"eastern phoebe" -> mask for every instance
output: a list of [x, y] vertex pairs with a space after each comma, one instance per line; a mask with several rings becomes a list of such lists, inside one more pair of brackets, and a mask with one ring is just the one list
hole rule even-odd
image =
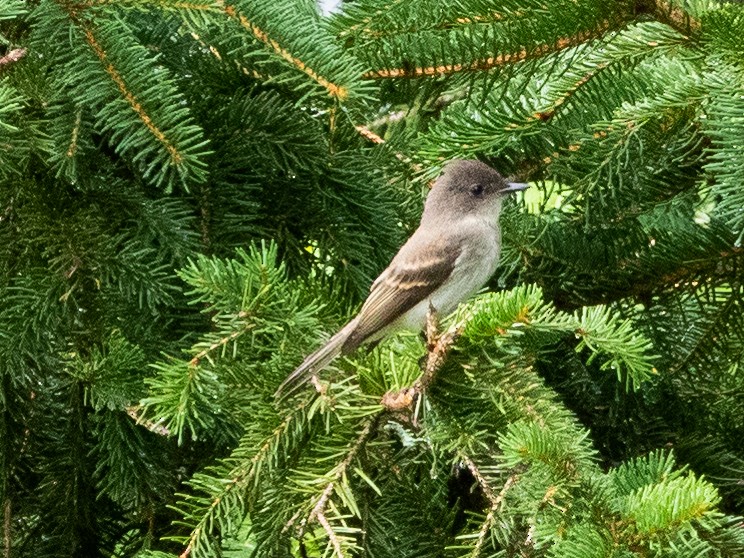
[[504, 197], [510, 193], [528, 188], [527, 184], [507, 182], [496, 170], [477, 160], [456, 160], [447, 164], [428, 195], [419, 227], [402, 247], [388, 266], [372, 284], [369, 295], [358, 314], [321, 348], [306, 358], [303, 363], [286, 378], [277, 391], [278, 396], [283, 397], [293, 392], [340, 354], [348, 354], [363, 344], [378, 341], [392, 331], [403, 329], [419, 330], [424, 328], [430, 305], [441, 315], [446, 315], [482, 287], [495, 271], [500, 253], [500, 229], [498, 221]]

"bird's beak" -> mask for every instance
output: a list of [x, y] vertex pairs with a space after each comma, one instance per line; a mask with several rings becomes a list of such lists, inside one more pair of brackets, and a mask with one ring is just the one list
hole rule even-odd
[[508, 182], [506, 187], [501, 190], [502, 193], [521, 191], [526, 189], [531, 186], [527, 183], [522, 183]]

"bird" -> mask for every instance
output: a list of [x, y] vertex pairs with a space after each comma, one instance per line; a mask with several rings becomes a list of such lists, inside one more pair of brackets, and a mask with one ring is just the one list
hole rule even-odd
[[458, 159], [446, 164], [428, 194], [419, 226], [400, 249], [388, 266], [371, 285], [369, 294], [358, 313], [319, 349], [310, 355], [285, 379], [276, 392], [277, 397], [284, 398], [292, 394], [339, 355], [349, 354], [364, 344], [375, 344], [392, 332], [399, 330], [423, 330], [430, 307], [440, 315], [448, 315], [462, 302], [481, 289], [495, 272], [501, 251], [501, 238], [499, 218], [504, 198], [511, 193], [526, 189], [529, 184], [509, 182], [496, 170], [480, 160]]

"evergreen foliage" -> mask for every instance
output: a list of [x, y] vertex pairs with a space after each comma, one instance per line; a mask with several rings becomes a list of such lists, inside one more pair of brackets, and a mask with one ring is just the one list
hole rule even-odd
[[[292, 557], [736, 557], [744, 555], [744, 448], [744, 308], [742, 282], [744, 223], [744, 6], [706, 0], [459, 0], [347, 0], [334, 15], [322, 16], [314, 0], [89, 0], [0, 0], [0, 493], [2, 556], [185, 558]], [[438, 324], [432, 317], [426, 344], [416, 334], [402, 334], [337, 361], [308, 389], [281, 403], [273, 395], [285, 376], [354, 313], [373, 280], [417, 224], [427, 184], [449, 159], [475, 157], [534, 185], [504, 208], [502, 262], [488, 289]]]

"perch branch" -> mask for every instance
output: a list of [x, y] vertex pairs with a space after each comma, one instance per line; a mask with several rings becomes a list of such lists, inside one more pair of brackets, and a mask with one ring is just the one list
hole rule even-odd
[[3, 67], [19, 61], [27, 54], [27, 48], [17, 48], [12, 50], [2, 57], [0, 57], [0, 70], [4, 69]]

